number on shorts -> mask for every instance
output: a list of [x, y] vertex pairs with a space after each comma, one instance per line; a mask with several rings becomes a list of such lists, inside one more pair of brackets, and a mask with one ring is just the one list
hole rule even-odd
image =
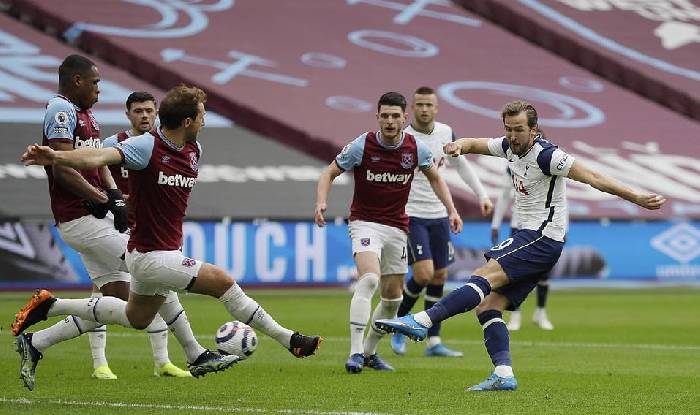
[[418, 252], [418, 255], [422, 255], [423, 253], [423, 246], [421, 245], [416, 245], [416, 248]]
[[403, 262], [407, 262], [407, 250], [405, 246], [402, 248], [402, 252], [401, 259]]

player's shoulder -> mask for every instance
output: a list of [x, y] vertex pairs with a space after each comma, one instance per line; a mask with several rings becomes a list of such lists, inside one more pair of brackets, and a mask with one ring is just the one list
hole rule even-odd
[[450, 140], [453, 132], [453, 131], [452, 127], [447, 124], [435, 121], [434, 126], [434, 134], [440, 135], [441, 136], [446, 135], [450, 137]]
[[558, 148], [558, 146], [547, 139], [543, 137], [539, 136], [535, 139], [535, 144], [537, 147], [539, 151], [552, 151]]
[[69, 117], [74, 118], [77, 111], [76, 106], [65, 98], [57, 95], [49, 99], [46, 106], [46, 113], [51, 115], [59, 119], [55, 120], [60, 123], [63, 123], [68, 120], [62, 117]]

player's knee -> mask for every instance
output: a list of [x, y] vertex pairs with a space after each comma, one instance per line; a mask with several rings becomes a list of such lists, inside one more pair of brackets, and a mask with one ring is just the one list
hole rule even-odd
[[442, 269], [444, 270], [439, 270], [435, 271], [431, 280], [430, 279], [430, 284], [435, 285], [444, 285], [447, 279], [447, 269]]
[[139, 330], [143, 330], [147, 328], [153, 320], [154, 316], [149, 317], [141, 315], [127, 315], [129, 322], [133, 328]]

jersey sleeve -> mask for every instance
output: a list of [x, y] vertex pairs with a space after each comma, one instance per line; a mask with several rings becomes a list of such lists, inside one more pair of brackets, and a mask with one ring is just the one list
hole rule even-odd
[[44, 131], [45, 135], [49, 141], [53, 140], [58, 141], [71, 142], [74, 140], [73, 135], [77, 122], [77, 117], [74, 106], [68, 102], [61, 99], [56, 99], [49, 104], [46, 110], [44, 121]]
[[506, 153], [509, 147], [507, 139], [503, 136], [498, 138], [493, 138], [488, 141], [488, 148], [491, 155], [504, 158], [508, 157]]
[[416, 139], [417, 149], [418, 164], [418, 168], [423, 169], [430, 168], [433, 164], [433, 155], [430, 149], [424, 142], [419, 139]]
[[116, 144], [114, 147], [121, 153], [123, 160], [122, 164], [128, 169], [133, 170], [144, 170], [148, 165], [152, 155], [155, 138], [149, 133], [143, 135], [133, 137]]
[[575, 158], [555, 146], [552, 146], [542, 151], [537, 158], [537, 162], [543, 173], [549, 176], [553, 175], [562, 176], [567, 176]]
[[102, 141], [103, 147], [115, 147], [118, 142], [118, 138], [116, 133], [113, 135], [108, 137]]
[[350, 170], [361, 164], [363, 156], [366, 137], [366, 133], [358, 137], [343, 148], [340, 153], [336, 156], [335, 161], [338, 166], [345, 171]]

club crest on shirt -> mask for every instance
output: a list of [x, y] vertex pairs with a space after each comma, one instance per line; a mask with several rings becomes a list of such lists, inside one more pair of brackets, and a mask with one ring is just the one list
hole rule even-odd
[[164, 164], [168, 164], [171, 158], [167, 155], [163, 155], [161, 159], [161, 162]]
[[191, 267], [195, 265], [197, 261], [191, 258], [185, 257], [182, 262], [182, 265], [187, 267]]
[[401, 158], [401, 166], [405, 169], [412, 169], [414, 164], [414, 157], [413, 153], [402, 153]]
[[197, 155], [195, 152], [191, 152], [190, 154], [189, 152], [190, 161], [190, 165], [193, 171], [197, 172], [198, 170], [198, 162]]
[[361, 245], [364, 246], [369, 246], [370, 244], [370, 238], [361, 238], [360, 241]]

